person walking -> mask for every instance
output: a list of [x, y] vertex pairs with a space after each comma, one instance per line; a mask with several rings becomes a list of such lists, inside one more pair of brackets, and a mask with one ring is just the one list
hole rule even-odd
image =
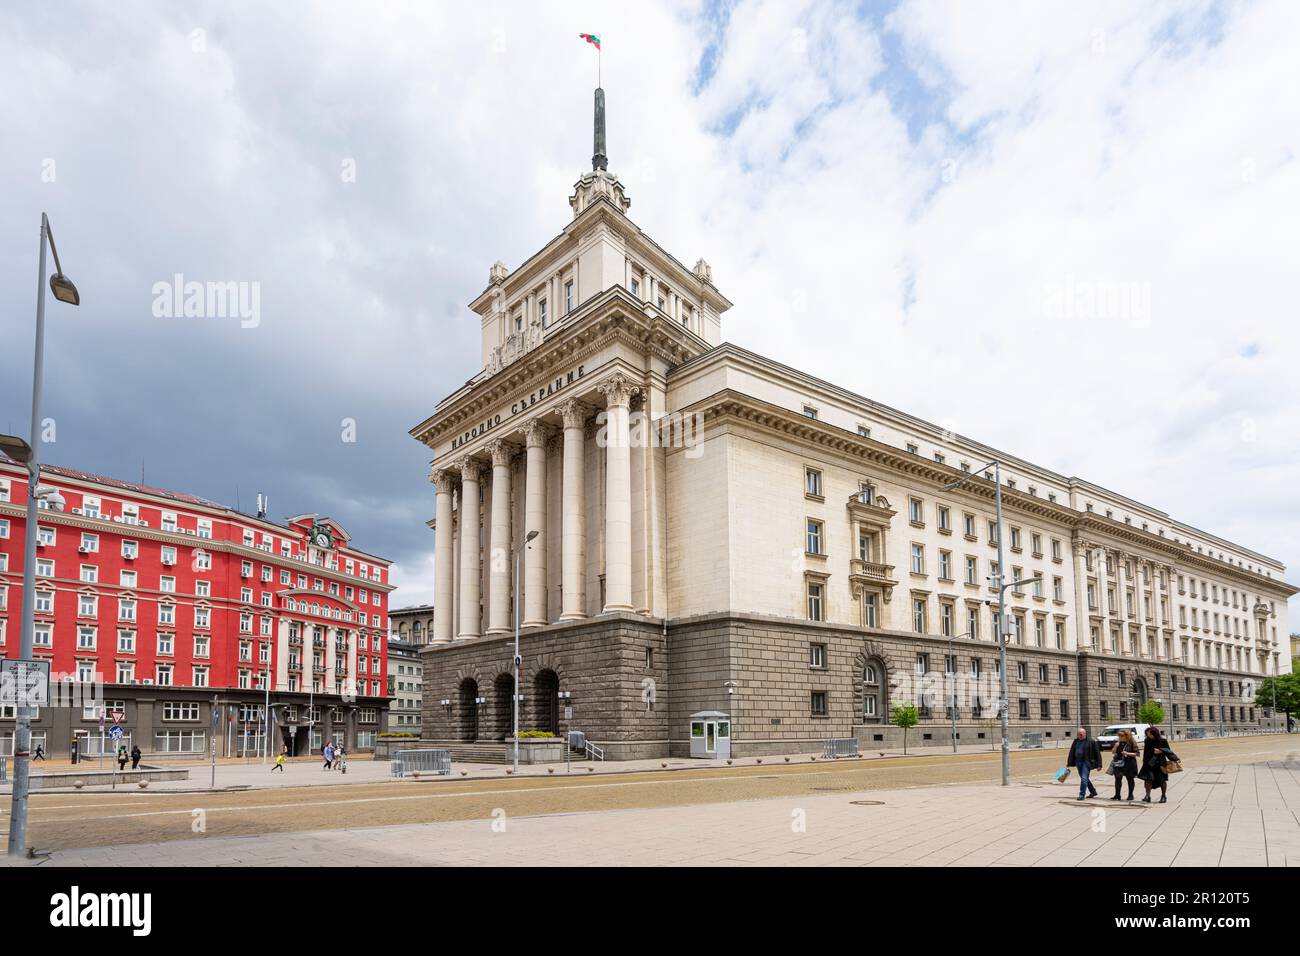
[[1115, 790], [1111, 800], [1120, 801], [1123, 781], [1127, 780], [1128, 788], [1128, 801], [1132, 801], [1134, 797], [1135, 778], [1138, 772], [1139, 751], [1133, 733], [1127, 730], [1120, 730], [1115, 744], [1112, 759], [1112, 768]]
[[37, 745], [33, 758], [33, 761], [44, 761], [45, 757], [44, 753], [43, 746]]
[[124, 771], [128, 758], [128, 754], [124, 745], [119, 747], [117, 754], [117, 760], [119, 764], [119, 771]]
[[1089, 779], [1092, 770], [1101, 768], [1102, 764], [1099, 745], [1096, 740], [1088, 738], [1086, 728], [1078, 727], [1076, 739], [1072, 742], [1066, 766], [1076, 768], [1080, 780], [1078, 800], [1095, 797], [1098, 792]]
[[272, 767], [271, 772], [279, 771], [283, 774], [286, 760], [285, 753], [283, 752], [277, 755], [274, 766]]
[[322, 754], [324, 761], [323, 770], [328, 771], [332, 769], [333, 755], [333, 747], [332, 743], [326, 743], [323, 749]]
[[1167, 803], [1167, 790], [1168, 774], [1165, 768], [1168, 761], [1174, 756], [1167, 740], [1155, 725], [1146, 728], [1143, 744], [1141, 768], [1136, 776], [1144, 781], [1145, 795], [1142, 802], [1150, 803], [1153, 789], [1159, 787], [1161, 795], [1158, 803]]
[[341, 743], [335, 746], [334, 751], [334, 759], [333, 763], [334, 769], [341, 769], [344, 765], [345, 752], [343, 744]]
[[130, 755], [131, 759], [131, 765], [133, 770], [137, 770], [142, 757], [142, 753], [138, 745], [133, 745]]

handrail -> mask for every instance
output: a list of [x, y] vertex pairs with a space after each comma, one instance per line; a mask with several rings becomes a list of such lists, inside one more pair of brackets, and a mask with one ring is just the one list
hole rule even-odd
[[604, 761], [605, 757], [604, 750], [588, 741], [585, 745], [585, 752], [588, 759], [594, 759]]

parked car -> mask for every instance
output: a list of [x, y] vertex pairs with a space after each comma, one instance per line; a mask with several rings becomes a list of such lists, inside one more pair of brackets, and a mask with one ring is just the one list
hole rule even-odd
[[1143, 723], [1125, 723], [1107, 726], [1103, 732], [1096, 738], [1102, 750], [1107, 751], [1112, 750], [1118, 738], [1119, 731], [1127, 730], [1133, 733], [1139, 746], [1142, 744], [1146, 728], [1151, 725]]

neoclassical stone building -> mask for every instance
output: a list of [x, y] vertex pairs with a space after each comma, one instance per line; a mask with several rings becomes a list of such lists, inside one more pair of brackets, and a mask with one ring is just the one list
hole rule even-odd
[[[435, 605], [430, 645], [424, 648], [424, 737], [431, 740], [500, 741], [511, 728], [513, 633], [517, 605], [522, 633], [521, 724], [527, 730], [582, 730], [613, 758], [688, 753], [696, 712], [721, 711], [734, 754], [820, 749], [823, 738], [856, 735], [867, 744], [895, 742], [889, 701], [911, 696], [923, 706], [914, 741], [949, 745], [952, 698], [964, 744], [997, 737], [996, 545], [990, 461], [999, 461], [1004, 481], [1006, 578], [1027, 583], [1008, 592], [1009, 706], [1013, 740], [1028, 729], [1056, 737], [1130, 717], [1141, 700], [1160, 699], [1177, 734], [1190, 727], [1248, 729], [1265, 722], [1250, 693], [1254, 680], [1290, 668], [1285, 602], [1294, 592], [1280, 563], [1080, 478], [1062, 476], [722, 341], [721, 316], [731, 307], [702, 259], [689, 269], [630, 220], [626, 188], [607, 168], [599, 90], [595, 157], [569, 197], [573, 216], [558, 236], [513, 271], [498, 262], [471, 307], [482, 319], [480, 369], [410, 433], [431, 449], [436, 501]], [[954, 491], [944, 487], [974, 469], [976, 476]]]

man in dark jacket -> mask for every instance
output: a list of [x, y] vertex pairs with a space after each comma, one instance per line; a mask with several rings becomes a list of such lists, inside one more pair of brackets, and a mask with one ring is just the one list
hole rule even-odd
[[1086, 728], [1080, 727], [1077, 732], [1076, 739], [1072, 742], [1066, 766], [1076, 768], [1079, 775], [1079, 795], [1077, 799], [1081, 801], [1088, 797], [1096, 797], [1097, 791], [1090, 781], [1090, 771], [1102, 768], [1101, 754], [1099, 744], [1095, 740], [1088, 738]]

